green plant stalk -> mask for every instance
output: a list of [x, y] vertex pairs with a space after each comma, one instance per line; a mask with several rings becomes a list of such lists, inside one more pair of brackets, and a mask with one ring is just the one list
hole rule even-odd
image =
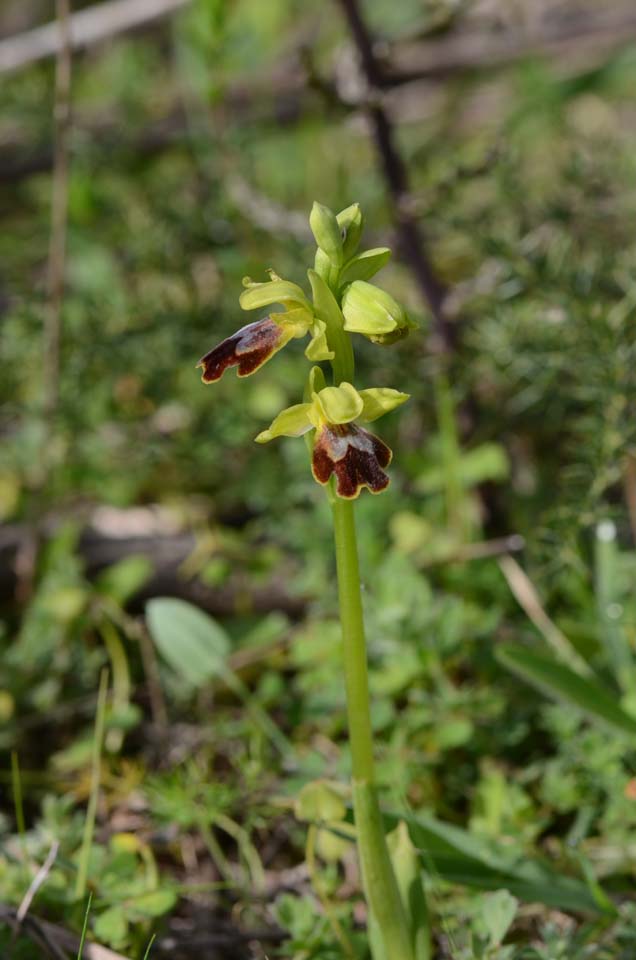
[[366, 648], [361, 595], [354, 510], [352, 502], [335, 497], [332, 504], [334, 526], [340, 612], [343, 641], [343, 649], [350, 745], [352, 758], [353, 798], [357, 843], [364, 889], [370, 911], [381, 935], [385, 956], [391, 960], [415, 960], [407, 919], [388, 851], [376, 792], [375, 781]]
[[445, 485], [445, 495], [448, 526], [463, 540], [468, 536], [467, 523], [466, 502], [460, 474], [461, 466], [461, 459], [453, 397], [446, 375], [442, 373], [437, 376], [435, 384], [436, 403], [441, 445], [441, 458], [444, 469]]
[[16, 825], [17, 826], [24, 865], [28, 867], [30, 863], [26, 838], [26, 830], [24, 812], [22, 789], [22, 782], [17, 751], [11, 750], [11, 778]]
[[108, 671], [103, 669], [100, 675], [95, 722], [92, 758], [91, 789], [88, 803], [81, 847], [79, 857], [75, 889], [75, 895], [78, 900], [82, 899], [86, 894], [90, 856], [94, 832], [100, 783], [102, 747], [104, 736], [106, 702], [108, 687]]
[[[112, 713], [124, 712], [130, 706], [131, 686], [129, 665], [124, 646], [117, 630], [110, 620], [105, 619], [100, 626], [100, 632], [109, 657], [112, 676]], [[105, 746], [109, 752], [118, 753], [121, 749], [124, 737], [124, 731], [120, 729], [110, 729], [106, 735]]]

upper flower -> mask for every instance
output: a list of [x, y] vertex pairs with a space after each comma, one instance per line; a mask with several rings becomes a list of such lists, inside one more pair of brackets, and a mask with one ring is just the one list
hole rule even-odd
[[312, 338], [305, 351], [307, 358], [312, 361], [332, 359], [333, 353], [328, 349], [325, 323], [316, 317], [312, 306], [299, 286], [291, 282], [283, 280], [270, 271], [271, 280], [263, 283], [253, 282], [247, 277], [243, 282], [246, 288], [238, 299], [244, 311], [279, 303], [284, 309], [244, 326], [203, 356], [196, 366], [203, 367], [202, 379], [204, 383], [217, 382], [228, 367], [237, 366], [238, 377], [244, 377], [253, 373], [292, 339], [301, 338], [310, 333]]
[[314, 367], [310, 380], [311, 401], [293, 406], [281, 412], [267, 429], [257, 436], [257, 442], [266, 442], [278, 436], [300, 436], [312, 429], [316, 430], [312, 456], [312, 472], [318, 482], [325, 485], [335, 473], [337, 495], [347, 499], [357, 498], [363, 486], [373, 493], [379, 493], [388, 486], [389, 479], [384, 470], [391, 461], [392, 453], [389, 447], [375, 435], [356, 425], [354, 421], [371, 422], [405, 402], [409, 396], [391, 388], [374, 388], [358, 391], [349, 383], [343, 382], [337, 387], [314, 388], [321, 372]]

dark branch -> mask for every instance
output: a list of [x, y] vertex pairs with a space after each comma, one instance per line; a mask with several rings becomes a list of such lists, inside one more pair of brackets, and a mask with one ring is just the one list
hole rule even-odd
[[457, 330], [449, 321], [444, 308], [446, 290], [435, 274], [426, 250], [426, 243], [414, 212], [414, 205], [410, 190], [408, 171], [397, 146], [393, 125], [379, 95], [379, 90], [384, 82], [383, 72], [374, 52], [372, 37], [362, 17], [357, 0], [338, 0], [347, 21], [352, 38], [355, 44], [367, 89], [366, 98], [361, 105], [366, 111], [370, 121], [381, 168], [392, 203], [399, 241], [404, 256], [410, 265], [423, 297], [431, 312], [441, 352], [452, 353], [457, 343]]

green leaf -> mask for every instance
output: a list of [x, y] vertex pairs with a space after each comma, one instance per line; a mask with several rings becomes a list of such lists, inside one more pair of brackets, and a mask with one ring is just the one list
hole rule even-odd
[[346, 814], [346, 806], [341, 796], [337, 786], [323, 780], [308, 782], [300, 791], [295, 801], [294, 810], [296, 818], [308, 822], [317, 823], [343, 820]]
[[509, 849], [492, 841], [480, 838], [459, 827], [447, 824], [427, 815], [399, 817], [394, 815], [385, 815], [385, 821], [390, 829], [396, 826], [400, 819], [406, 819], [412, 841], [417, 849], [423, 868], [433, 877], [437, 875], [446, 881], [484, 890], [506, 889], [513, 895], [526, 902], [542, 903], [560, 910], [598, 914], [600, 907], [587, 886], [578, 879], [560, 874], [543, 860], [529, 858], [525, 853]]
[[95, 937], [99, 940], [104, 942], [114, 947], [120, 946], [125, 942], [128, 931], [128, 922], [125, 909], [122, 905], [116, 905], [107, 909], [96, 918], [93, 926]]
[[[458, 459], [457, 468], [457, 479], [463, 489], [470, 489], [477, 485], [487, 481], [497, 482], [506, 479], [509, 473], [509, 463], [505, 452], [500, 445], [492, 443], [486, 443], [468, 451], [462, 451]], [[422, 492], [427, 493], [437, 492], [444, 489], [446, 482], [445, 467], [435, 462], [421, 473], [417, 481], [417, 489]]]
[[506, 890], [499, 890], [484, 897], [481, 910], [481, 918], [486, 930], [492, 947], [499, 946], [505, 937], [515, 917], [519, 901]]
[[99, 592], [109, 596], [122, 606], [143, 587], [152, 575], [154, 568], [153, 562], [148, 556], [139, 554], [129, 556], [105, 569], [97, 578], [96, 585]]
[[146, 605], [146, 617], [149, 630], [158, 650], [166, 661], [181, 678], [195, 690], [214, 678], [221, 680], [240, 698], [262, 730], [285, 756], [290, 752], [289, 742], [252, 695], [238, 675], [233, 672], [227, 662], [231, 644], [228, 635], [211, 617], [185, 601], [169, 598], [155, 598]]
[[171, 598], [154, 598], [146, 605], [146, 617], [149, 630], [158, 650], [164, 659], [180, 677], [193, 688], [200, 687], [215, 677], [226, 677], [226, 659], [230, 649], [230, 641], [226, 633], [211, 617], [185, 601]]
[[564, 665], [543, 654], [538, 654], [524, 647], [512, 645], [504, 645], [497, 649], [496, 656], [501, 664], [547, 695], [578, 708], [593, 720], [601, 721], [616, 731], [632, 735], [636, 734], [636, 719], [625, 712], [618, 703], [618, 695], [607, 689], [596, 679], [580, 676]]
[[137, 897], [130, 901], [130, 904], [136, 912], [141, 914], [145, 917], [158, 917], [163, 915], [170, 911], [174, 906], [178, 899], [176, 894], [173, 890], [165, 889], [150, 892]]
[[402, 819], [394, 831], [387, 836], [387, 843], [396, 879], [409, 924], [413, 948], [414, 960], [431, 960], [431, 934], [428, 908], [424, 890], [421, 864], [415, 848], [412, 843], [406, 823]]

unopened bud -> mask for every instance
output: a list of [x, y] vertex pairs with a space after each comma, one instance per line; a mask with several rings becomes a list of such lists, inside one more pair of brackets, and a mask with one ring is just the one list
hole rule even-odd
[[336, 217], [330, 209], [314, 201], [310, 217], [310, 226], [318, 247], [326, 254], [331, 262], [338, 267], [342, 265], [344, 258], [341, 230]]
[[358, 280], [347, 287], [342, 299], [342, 309], [345, 320], [344, 328], [347, 332], [363, 334], [375, 342], [390, 343], [406, 335], [413, 325], [403, 308], [386, 292], [370, 283]]
[[359, 203], [354, 203], [337, 214], [336, 219], [341, 232], [344, 256], [345, 261], [353, 257], [357, 250], [363, 227], [363, 216]]

